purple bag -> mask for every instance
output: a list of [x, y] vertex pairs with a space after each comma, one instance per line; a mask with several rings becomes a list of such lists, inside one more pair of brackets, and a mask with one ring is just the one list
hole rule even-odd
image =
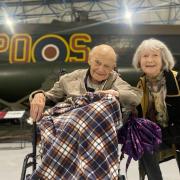
[[124, 125], [119, 129], [118, 134], [118, 139], [120, 144], [122, 144], [121, 153], [121, 160], [124, 156], [124, 154], [128, 154], [128, 159], [126, 165], [126, 172], [127, 170], [129, 165], [132, 158], [135, 160], [139, 160], [143, 155], [145, 151], [152, 153], [157, 149], [159, 144], [162, 142], [161, 139], [162, 138], [161, 131], [160, 127], [155, 123], [147, 119], [134, 117], [135, 116], [130, 116], [130, 117]]

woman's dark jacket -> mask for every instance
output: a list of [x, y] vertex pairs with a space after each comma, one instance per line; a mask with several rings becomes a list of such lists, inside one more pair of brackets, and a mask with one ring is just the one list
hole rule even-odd
[[[168, 128], [162, 128], [163, 132], [164, 130], [166, 131], [162, 133], [164, 134], [164, 133], [169, 136], [174, 136], [170, 138], [172, 143], [176, 137], [177, 136], [180, 136], [180, 79], [180, 73], [178, 73], [175, 71], [165, 71], [164, 73], [166, 81], [167, 94], [166, 97], [165, 101], [166, 103], [169, 121], [168, 122], [169, 125]], [[141, 103], [142, 104], [138, 106], [138, 114], [140, 117], [144, 116], [142, 117], [146, 118], [146, 114], [148, 106], [148, 89], [145, 85], [145, 76], [142, 76], [139, 81], [138, 83], [138, 87], [143, 90], [143, 95]], [[178, 142], [180, 139], [180, 137], [179, 138]]]

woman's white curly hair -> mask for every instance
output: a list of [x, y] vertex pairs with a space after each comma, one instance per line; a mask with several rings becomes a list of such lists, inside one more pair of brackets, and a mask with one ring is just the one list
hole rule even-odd
[[160, 50], [163, 63], [163, 70], [170, 70], [174, 67], [175, 63], [174, 57], [173, 56], [171, 52], [167, 46], [161, 41], [153, 38], [152, 38], [142, 41], [142, 42], [137, 48], [133, 57], [132, 65], [138, 70], [141, 70], [140, 63], [141, 54], [143, 51], [148, 49], [153, 50]]

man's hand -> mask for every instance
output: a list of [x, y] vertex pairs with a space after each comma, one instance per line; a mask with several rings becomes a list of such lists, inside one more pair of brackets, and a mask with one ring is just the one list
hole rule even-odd
[[110, 94], [114, 96], [119, 97], [119, 92], [115, 90], [111, 89], [107, 90], [97, 91], [97, 92]]
[[43, 93], [38, 93], [36, 94], [35, 94], [33, 99], [30, 104], [30, 116], [33, 120], [34, 121], [38, 121], [41, 117], [44, 110], [45, 105], [45, 101], [46, 101], [45, 97]]

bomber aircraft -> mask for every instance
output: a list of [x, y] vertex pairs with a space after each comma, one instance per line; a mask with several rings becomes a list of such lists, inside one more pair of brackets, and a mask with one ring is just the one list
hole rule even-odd
[[88, 66], [88, 54], [92, 47], [99, 44], [104, 43], [111, 45], [116, 51], [118, 58], [117, 68], [123, 78], [131, 84], [135, 86], [137, 82], [138, 77], [140, 74], [134, 70], [131, 64], [134, 51], [140, 42], [145, 39], [154, 37], [161, 40], [166, 43], [173, 53], [176, 60], [176, 65], [175, 69], [180, 69], [180, 26], [164, 25], [136, 25], [134, 26], [105, 23], [93, 21], [94, 22], [75, 22], [73, 23], [54, 21], [50, 24], [17, 24], [15, 27], [15, 32], [13, 33], [5, 26], [0, 26], [0, 110], [13, 110], [28, 109], [28, 98], [30, 93], [35, 90], [40, 89], [48, 90], [58, 78], [59, 73], [64, 70], [70, 72], [78, 68], [84, 68]]

